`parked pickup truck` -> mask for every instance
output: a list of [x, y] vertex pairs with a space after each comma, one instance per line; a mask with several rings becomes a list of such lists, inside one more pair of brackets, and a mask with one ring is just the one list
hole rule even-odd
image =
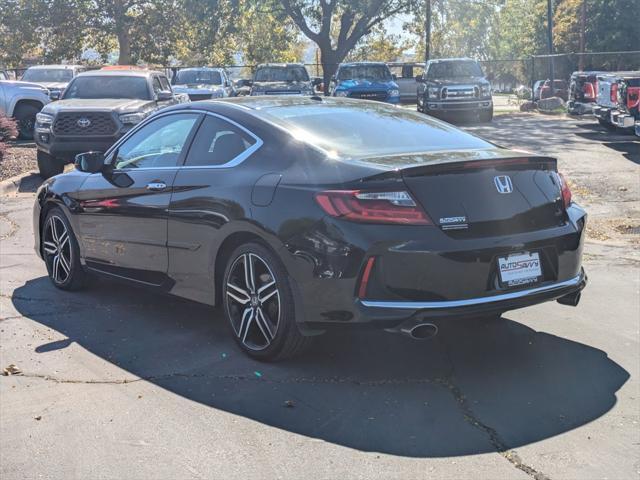
[[252, 80], [249, 84], [251, 96], [266, 95], [314, 95], [314, 86], [304, 65], [298, 64], [271, 63], [269, 64], [262, 64], [257, 66]]
[[442, 117], [454, 114], [462, 114], [466, 117], [473, 115], [486, 122], [491, 121], [493, 117], [493, 111], [492, 92], [490, 82], [486, 79], [478, 62], [469, 58], [449, 58], [432, 60], [427, 63], [423, 76], [418, 79], [417, 106], [418, 111], [434, 116]]
[[604, 72], [596, 76], [597, 80], [596, 105], [593, 106], [593, 113], [600, 124], [608, 128], [612, 128], [611, 119], [611, 111], [617, 108], [617, 79], [626, 72]]
[[355, 98], [379, 101], [395, 104], [400, 103], [400, 91], [398, 85], [394, 80], [389, 68], [385, 63], [377, 62], [355, 62], [351, 63], [344, 63], [339, 65], [336, 73], [332, 78], [330, 86], [330, 96]]
[[46, 104], [50, 102], [49, 93], [47, 89], [37, 84], [19, 81], [0, 80], [0, 110], [8, 116], [13, 117], [17, 120], [19, 134], [20, 138], [29, 140], [33, 138], [36, 119], [36, 115]]
[[218, 68], [199, 67], [197, 68], [187, 68], [178, 70], [172, 78], [173, 92], [187, 94], [191, 101], [208, 100], [208, 99], [229, 97], [235, 95], [235, 90], [224, 69]]
[[167, 78], [163, 73], [151, 71], [121, 70], [98, 70], [82, 73], [74, 78], [65, 90], [60, 100], [49, 104], [37, 115], [35, 140], [38, 148], [37, 158], [40, 174], [46, 178], [62, 172], [65, 163], [72, 162], [76, 154], [94, 150], [105, 151], [120, 137], [149, 115], [161, 108], [178, 103]]
[[635, 122], [640, 120], [640, 71], [621, 74], [617, 79], [615, 85], [612, 85], [612, 92], [615, 91], [617, 98], [617, 108], [610, 111], [610, 120], [612, 124], [620, 128], [627, 129], [634, 129]]
[[73, 78], [87, 69], [83, 66], [79, 65], [38, 65], [29, 67], [22, 76], [21, 80], [39, 84], [48, 89], [52, 100], [58, 100], [61, 94]]
[[568, 113], [575, 115], [591, 114], [596, 101], [597, 85], [597, 75], [601, 74], [604, 72], [592, 71], [576, 71], [571, 75], [569, 90], [567, 108]]

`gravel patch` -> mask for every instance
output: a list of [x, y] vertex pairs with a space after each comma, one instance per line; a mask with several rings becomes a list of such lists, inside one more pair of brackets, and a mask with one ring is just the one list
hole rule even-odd
[[0, 181], [26, 172], [37, 171], [36, 148], [34, 142], [16, 142], [10, 144], [8, 150], [0, 162]]

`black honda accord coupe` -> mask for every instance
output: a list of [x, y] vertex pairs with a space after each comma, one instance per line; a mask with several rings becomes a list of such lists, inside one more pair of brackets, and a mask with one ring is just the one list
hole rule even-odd
[[485, 317], [550, 300], [576, 306], [587, 279], [581, 265], [586, 213], [571, 200], [571, 193], [553, 158], [504, 149], [427, 116], [381, 103], [336, 98], [248, 97], [175, 105], [148, 118], [105, 152], [89, 152], [76, 157], [76, 170], [49, 179], [38, 191], [34, 212], [35, 248], [46, 264], [52, 283], [63, 291], [81, 288], [88, 274], [103, 275], [224, 308], [225, 317], [239, 346], [254, 359], [284, 359], [303, 350], [312, 338], [333, 327], [365, 324], [422, 338], [434, 335], [439, 325], [461, 316]]

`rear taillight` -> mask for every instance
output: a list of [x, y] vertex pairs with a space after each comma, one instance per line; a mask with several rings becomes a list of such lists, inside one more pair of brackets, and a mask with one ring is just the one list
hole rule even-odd
[[638, 107], [640, 104], [640, 87], [627, 87], [627, 108], [632, 109]]
[[595, 94], [594, 85], [589, 82], [585, 82], [583, 86], [583, 93], [585, 98], [588, 99], [595, 99]]
[[424, 211], [420, 208], [406, 191], [386, 191], [376, 192], [356, 190], [334, 190], [317, 193], [315, 197], [317, 202], [324, 211], [331, 216], [355, 222], [368, 223], [396, 224], [413, 225], [433, 225], [432, 221]]
[[558, 178], [559, 178], [561, 194], [563, 202], [565, 209], [568, 208], [572, 201], [572, 195], [568, 183], [562, 173], [558, 173]]
[[610, 94], [610, 98], [611, 102], [617, 102], [618, 85], [617, 83], [613, 83], [611, 87]]

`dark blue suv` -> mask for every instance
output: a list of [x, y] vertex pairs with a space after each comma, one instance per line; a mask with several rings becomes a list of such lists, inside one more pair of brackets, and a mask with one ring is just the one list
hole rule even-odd
[[400, 95], [399, 88], [392, 75], [388, 67], [385, 63], [366, 62], [340, 63], [336, 74], [332, 79], [330, 90], [331, 96], [356, 98], [379, 101], [396, 104], [400, 102]]

